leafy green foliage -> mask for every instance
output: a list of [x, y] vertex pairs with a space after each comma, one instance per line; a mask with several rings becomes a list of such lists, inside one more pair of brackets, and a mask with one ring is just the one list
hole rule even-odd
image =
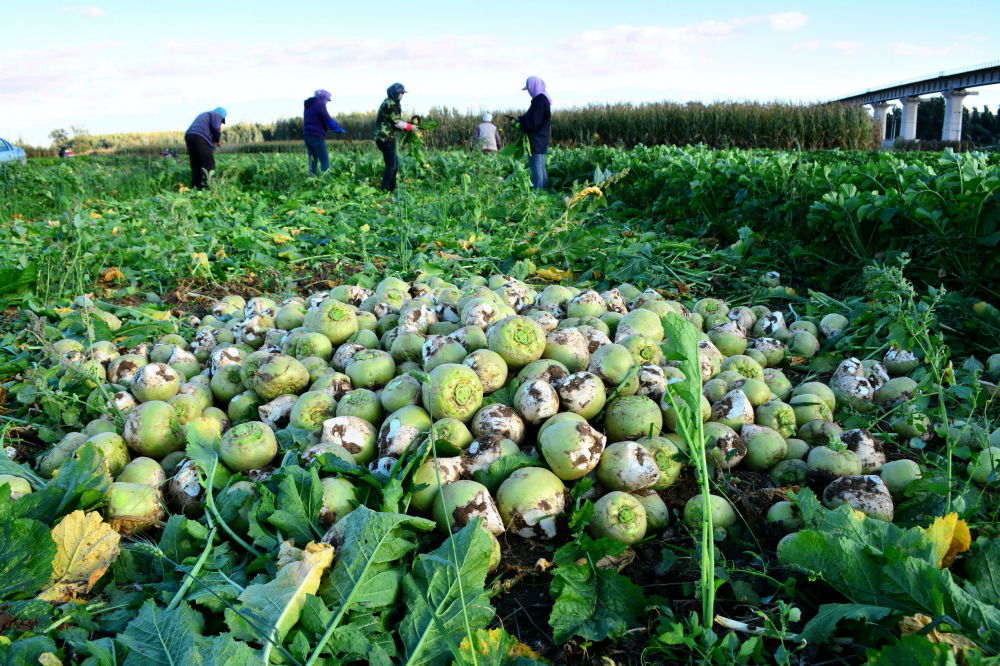
[[337, 560], [332, 570], [328, 587], [320, 593], [326, 603], [341, 612], [357, 606], [375, 610], [390, 604], [398, 598], [403, 572], [399, 565], [402, 557], [416, 549], [414, 531], [431, 531], [434, 527], [433, 521], [401, 514], [377, 513], [363, 506], [354, 510], [336, 525], [337, 539], [334, 544], [338, 549]]
[[310, 541], [321, 537], [323, 532], [319, 527], [318, 520], [322, 503], [322, 489], [317, 468], [305, 470], [297, 466], [281, 467], [277, 474], [278, 478], [276, 497], [276, 509], [267, 519], [269, 523], [280, 530], [282, 535], [295, 541], [299, 546], [303, 546]]
[[816, 615], [810, 619], [798, 636], [798, 638], [811, 644], [821, 644], [828, 640], [834, 633], [837, 624], [844, 620], [857, 620], [869, 623], [879, 621], [891, 612], [890, 608], [861, 604], [824, 604], [819, 607]]
[[965, 586], [967, 591], [984, 600], [1000, 600], [1000, 538], [993, 538], [973, 544], [965, 558], [964, 565], [967, 580]]
[[40, 663], [40, 657], [46, 653], [54, 653], [57, 649], [54, 640], [48, 636], [35, 636], [16, 641], [9, 645], [0, 643], [0, 659], [5, 666], [33, 666]]
[[592, 642], [622, 635], [629, 628], [636, 625], [645, 603], [641, 588], [626, 577], [612, 568], [602, 568], [588, 562], [582, 564], [564, 563], [554, 571], [551, 592], [556, 601], [549, 619], [555, 642], [561, 643], [577, 635]]
[[540, 460], [538, 456], [523, 452], [519, 452], [511, 455], [504, 456], [483, 470], [477, 470], [473, 475], [474, 479], [488, 488], [491, 493], [496, 491], [502, 482], [515, 471], [522, 468], [539, 465]]
[[934, 643], [919, 634], [910, 634], [897, 642], [878, 651], [871, 651], [868, 656], [867, 664], [878, 666], [899, 666], [907, 664], [919, 664], [923, 666], [957, 666], [957, 660], [948, 645], [941, 643]]
[[[52, 571], [52, 565], [56, 552], [56, 545], [50, 534], [49, 529], [41, 522], [29, 519], [11, 519], [0, 515], [0, 600], [14, 599], [32, 595], [41, 589], [47, 582]], [[0, 490], [0, 504], [9, 504], [9, 488]]]
[[58, 476], [47, 483], [44, 488], [26, 495], [10, 506], [8, 515], [32, 518], [48, 523], [53, 523], [66, 514], [76, 510], [89, 510], [102, 503], [112, 482], [98, 450], [93, 445], [86, 445], [77, 450], [76, 457], [63, 465]]
[[[902, 614], [924, 613], [930, 617], [946, 616], [952, 625], [977, 642], [996, 647], [1000, 645], [1000, 609], [994, 605], [995, 597], [980, 597], [975, 586], [962, 587], [949, 570], [939, 568], [939, 556], [934, 545], [920, 528], [904, 529], [883, 521], [860, 518], [846, 506], [825, 514], [815, 529], [803, 530], [781, 548], [778, 554], [781, 561], [825, 580], [856, 605], [848, 609], [852, 616], [885, 616], [884, 610]], [[827, 614], [809, 629], [823, 633], [831, 629], [835, 609], [828, 609]]]
[[167, 611], [157, 606], [153, 600], [149, 600], [144, 603], [137, 616], [128, 626], [119, 639], [128, 650], [128, 654], [124, 662], [125, 666], [138, 666], [142, 664], [164, 664], [181, 666], [190, 652], [197, 650], [197, 639], [200, 635], [203, 627], [203, 618], [187, 605], [182, 604], [172, 611]]
[[590, 501], [582, 501], [581, 497], [590, 486], [589, 480], [573, 488], [572, 494], [576, 505], [569, 521], [573, 534], [572, 540], [557, 550], [552, 559], [556, 566], [549, 592], [554, 602], [549, 621], [555, 642], [564, 642], [576, 635], [593, 642], [619, 636], [637, 621], [646, 604], [641, 588], [614, 568], [612, 558], [619, 558], [625, 551], [626, 544], [608, 539], [594, 539], [584, 534], [595, 507]]
[[[255, 662], [260, 659], [251, 647], [236, 640], [229, 634], [222, 634], [209, 637], [202, 636], [204, 618], [185, 603], [170, 611], [158, 607], [152, 599], [143, 604], [138, 614], [118, 639], [129, 652], [122, 663], [127, 666], [137, 666], [144, 664], [175, 666], [194, 664], [201, 666], [239, 666]], [[111, 657], [110, 647], [103, 645], [99, 652], [105, 658]]]
[[476, 520], [448, 538], [436, 550], [417, 556], [412, 571], [403, 580], [403, 601], [408, 611], [400, 626], [406, 664], [417, 665], [442, 663], [468, 632], [485, 627], [493, 617], [494, 613], [484, 588], [492, 549], [492, 541], [481, 525], [481, 521]]

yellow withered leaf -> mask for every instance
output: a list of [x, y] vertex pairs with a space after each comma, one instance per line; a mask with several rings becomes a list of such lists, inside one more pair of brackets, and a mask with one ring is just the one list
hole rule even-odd
[[[964, 663], [965, 651], [977, 648], [976, 643], [962, 635], [938, 631], [936, 627], [924, 635], [932, 643], [943, 643], [949, 645], [953, 653], [960, 662]], [[916, 614], [912, 616], [904, 617], [898, 624], [902, 636], [920, 632], [932, 621], [930, 617], [922, 614]]]
[[[334, 548], [328, 544], [311, 542], [303, 549], [296, 548], [291, 540], [280, 544], [277, 560], [278, 573], [271, 581], [247, 586], [239, 597], [241, 616], [228, 607], [225, 612], [227, 622], [235, 637], [251, 639], [255, 637], [259, 640], [259, 628], [264, 626], [275, 641], [280, 642], [299, 619], [308, 595], [317, 593], [323, 575], [333, 564]], [[256, 630], [245, 622], [247, 612], [254, 614], [260, 626]]]
[[204, 252], [195, 252], [191, 254], [192, 263], [196, 266], [207, 268], [209, 264], [209, 260], [207, 254]]
[[551, 267], [547, 268], [539, 268], [535, 270], [535, 274], [544, 279], [557, 282], [573, 278], [572, 277], [572, 271]]
[[292, 236], [288, 234], [284, 233], [276, 233], [272, 234], [271, 239], [273, 243], [277, 245], [281, 245], [290, 242], [294, 240]]
[[111, 282], [117, 280], [124, 280], [125, 276], [118, 267], [107, 267], [101, 270], [99, 278], [99, 282]]
[[58, 547], [53, 564], [53, 573], [47, 586], [37, 598], [58, 603], [70, 601], [88, 593], [109, 567], [118, 555], [120, 534], [105, 523], [98, 512], [85, 513], [79, 510], [65, 516], [52, 530], [52, 537]]
[[922, 528], [927, 538], [934, 546], [938, 561], [938, 566], [944, 568], [949, 567], [958, 554], [969, 549], [971, 542], [971, 535], [967, 523], [963, 520], [959, 519], [957, 513], [953, 512], [943, 517], [938, 517], [928, 528]]
[[466, 657], [471, 657], [473, 652], [483, 656], [490, 656], [498, 654], [503, 655], [502, 661], [506, 663], [520, 658], [535, 660], [539, 659], [539, 654], [526, 645], [522, 643], [502, 629], [498, 628], [488, 630], [482, 629], [475, 632], [474, 637], [477, 649], [473, 650], [469, 634], [464, 637], [459, 646], [460, 653]]

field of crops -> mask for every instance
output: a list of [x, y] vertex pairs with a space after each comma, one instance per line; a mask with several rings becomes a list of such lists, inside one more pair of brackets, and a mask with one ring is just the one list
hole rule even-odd
[[554, 150], [548, 159], [553, 192], [533, 193], [520, 161], [457, 151], [429, 151], [425, 166], [405, 157], [397, 193], [377, 190], [382, 160], [373, 150], [334, 151], [330, 173], [310, 178], [299, 154], [221, 155], [211, 192], [189, 191], [184, 161], [133, 157], [39, 160], [0, 170], [0, 658], [4, 664], [343, 664], [997, 664], [1000, 657], [1000, 393], [1000, 261], [1000, 156], [983, 154], [753, 151], [643, 146]]

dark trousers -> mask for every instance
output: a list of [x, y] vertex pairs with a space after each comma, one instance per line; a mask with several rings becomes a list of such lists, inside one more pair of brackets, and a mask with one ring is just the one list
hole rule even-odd
[[214, 148], [207, 140], [200, 136], [189, 134], [184, 136], [192, 171], [192, 188], [197, 189], [205, 189], [207, 185], [207, 173], [215, 170]]
[[398, 168], [397, 146], [395, 141], [376, 141], [376, 145], [382, 153], [385, 166], [380, 188], [387, 191], [394, 191], [396, 187], [396, 179]]
[[311, 174], [317, 174], [317, 162], [322, 172], [329, 170], [329, 156], [325, 137], [305, 135], [304, 141], [307, 148], [309, 168]]

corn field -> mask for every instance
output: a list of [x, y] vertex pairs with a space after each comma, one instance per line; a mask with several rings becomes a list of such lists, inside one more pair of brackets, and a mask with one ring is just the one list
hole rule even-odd
[[[564, 147], [603, 145], [628, 148], [638, 145], [702, 145], [713, 148], [765, 148], [785, 150], [875, 149], [878, 143], [871, 117], [864, 108], [839, 105], [797, 105], [778, 103], [662, 103], [644, 104], [608, 104], [553, 111], [552, 143]], [[231, 152], [302, 152], [302, 117], [298, 116], [269, 123], [234, 123], [223, 127], [224, 150]], [[183, 132], [169, 132], [83, 136], [71, 139], [71, 148], [79, 153], [94, 152], [126, 154], [155, 154], [164, 146], [183, 150]], [[479, 121], [479, 115], [450, 108], [433, 107], [421, 117], [438, 122], [437, 128], [426, 135], [425, 142], [430, 148], [467, 147], [472, 130]], [[367, 141], [372, 137], [375, 111], [339, 114], [332, 108], [335, 119], [348, 131], [347, 138], [352, 141]], [[524, 112], [519, 110], [494, 110], [494, 119], [507, 142], [520, 135], [508, 117]], [[403, 116], [408, 119], [415, 114], [407, 109]], [[33, 154], [47, 154], [41, 148]]]

